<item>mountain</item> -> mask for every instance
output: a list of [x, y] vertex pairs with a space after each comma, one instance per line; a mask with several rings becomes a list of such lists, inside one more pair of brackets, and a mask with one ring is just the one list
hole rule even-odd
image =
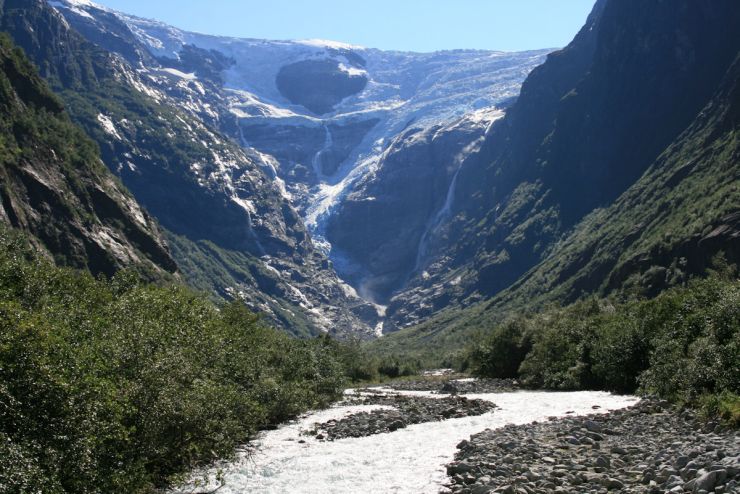
[[523, 85], [520, 97], [503, 119], [493, 125], [480, 149], [462, 164], [447, 216], [427, 239], [428, 257], [404, 291], [394, 297], [388, 309], [391, 324], [404, 327], [450, 305], [466, 306], [496, 295], [550, 255], [555, 244], [595, 208], [608, 207], [643, 175], [658, 156], [686, 129], [714, 93], [740, 47], [740, 39], [732, 27], [739, 17], [733, 2], [683, 3], [678, 10], [658, 2], [647, 6], [626, 2], [598, 2], [586, 25], [569, 46], [551, 55], [546, 63], [534, 70]]
[[[491, 130], [477, 155], [463, 164], [449, 217], [429, 244], [440, 253], [428, 280], [418, 280], [418, 296], [427, 306], [453, 292], [444, 287], [454, 275], [462, 277], [455, 288], [468, 296], [469, 308], [452, 307], [420, 325], [378, 343], [384, 350], [419, 347], [451, 350], [460, 347], [471, 333], [487, 327], [514, 311], [534, 310], [550, 302], [567, 303], [586, 295], [652, 296], [695, 275], [702, 275], [719, 255], [732, 265], [740, 262], [740, 155], [738, 149], [738, 100], [740, 38], [732, 27], [740, 22], [740, 5], [734, 2], [660, 2], [598, 1], [586, 26], [568, 47], [552, 56], [525, 81], [519, 100]], [[398, 310], [421, 311], [425, 306], [396, 299]], [[479, 295], [484, 301], [472, 303]]]
[[52, 93], [22, 52], [13, 46], [7, 36], [0, 35], [0, 48], [0, 172], [0, 221], [29, 234], [34, 244], [61, 264], [88, 269], [94, 273], [110, 275], [123, 268], [133, 268], [149, 278], [158, 278], [177, 269], [156, 222], [142, 209], [128, 192], [103, 165], [97, 147], [69, 118], [60, 100]]
[[[328, 267], [351, 285], [342, 287], [367, 324], [379, 331], [383, 322], [384, 304], [405, 285], [415, 269], [429, 229], [443, 209], [464, 148], [472, 150], [489, 124], [515, 99], [526, 75], [543, 60], [548, 50], [514, 53], [461, 50], [426, 54], [382, 51], [322, 40], [280, 41], [226, 38], [186, 32], [156, 21], [142, 19], [79, 0], [50, 1], [67, 22], [93, 45], [123, 59], [131, 70], [127, 72], [140, 88], [166, 100], [219, 135], [241, 144], [242, 151], [297, 213], [314, 246], [332, 261]], [[126, 160], [119, 160], [122, 178], [167, 229], [174, 231], [173, 250], [189, 280], [203, 286], [225, 287], [232, 284], [229, 274], [245, 262], [239, 249], [211, 237], [222, 231], [232, 236], [233, 219], [191, 223], [192, 213], [186, 215], [191, 231], [177, 230], [167, 219], [168, 211], [158, 210], [128, 177]], [[417, 148], [420, 135], [434, 141], [437, 148], [445, 147], [446, 159], [415, 162], [402, 173], [397, 164], [406, 162], [405, 153]], [[406, 206], [404, 220], [392, 225], [363, 207], [377, 199], [376, 205], [397, 204]], [[181, 245], [184, 239], [191, 239], [211, 230], [210, 245]], [[171, 177], [147, 179], [149, 186], [159, 187]], [[118, 149], [107, 156], [111, 163], [128, 151]], [[406, 219], [413, 227], [398, 239]], [[284, 259], [288, 253], [270, 253], [271, 259]], [[411, 189], [418, 200], [409, 202]], [[369, 250], [390, 254], [367, 255]], [[214, 252], [213, 245], [228, 252]]]
[[[140, 74], [139, 61], [149, 59], [145, 50], [126, 45], [127, 40], [118, 35], [114, 43], [126, 56], [108, 50], [83, 38], [57, 11], [42, 0], [8, 0], [3, 3], [0, 24], [26, 52], [65, 103], [72, 117], [98, 143], [105, 163], [164, 228], [174, 256], [185, 278], [197, 287], [224, 298], [240, 297], [274, 324], [301, 336], [322, 333], [368, 335], [375, 329], [377, 312], [338, 279], [326, 257], [315, 248], [298, 214], [285, 197], [285, 192], [264, 170], [273, 159], [242, 148], [220, 132], [215, 119], [201, 119], [197, 112], [162, 89], [162, 85]], [[192, 81], [201, 93], [206, 91], [197, 81]], [[131, 34], [123, 24], [117, 32]]]

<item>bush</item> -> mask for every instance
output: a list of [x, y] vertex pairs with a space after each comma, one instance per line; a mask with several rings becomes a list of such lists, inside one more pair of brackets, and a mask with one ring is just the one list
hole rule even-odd
[[495, 328], [474, 345], [467, 358], [473, 363], [472, 370], [478, 375], [496, 377], [518, 376], [526, 386], [553, 389], [603, 389], [625, 393], [640, 391], [655, 394], [679, 402], [697, 404], [701, 396], [740, 392], [740, 281], [713, 277], [691, 282], [685, 287], [672, 289], [651, 300], [641, 300], [615, 304], [608, 300], [589, 300], [564, 308], [554, 308], [532, 317], [514, 319]]
[[[527, 355], [532, 349], [531, 332], [529, 321], [526, 317], [517, 317], [507, 321], [493, 330], [490, 336], [474, 345], [470, 351], [468, 359], [469, 370], [477, 375], [494, 378], [514, 378], [518, 377], [519, 368]], [[496, 358], [489, 358], [495, 354]]]
[[740, 396], [734, 393], [726, 392], [718, 394], [711, 394], [702, 396], [698, 401], [701, 407], [703, 413], [706, 418], [718, 418], [730, 426], [736, 428], [740, 428]]
[[161, 287], [140, 283], [135, 275], [122, 272], [111, 280], [93, 278], [87, 273], [58, 268], [44, 260], [36, 259], [17, 237], [2, 231], [0, 235], [0, 473], [0, 492], [147, 492], [165, 485], [173, 475], [230, 454], [238, 443], [244, 442], [261, 427], [277, 423], [310, 408], [324, 406], [341, 394], [345, 378], [339, 357], [324, 340], [298, 341], [265, 326], [238, 301], [218, 308], [205, 298], [179, 286]]

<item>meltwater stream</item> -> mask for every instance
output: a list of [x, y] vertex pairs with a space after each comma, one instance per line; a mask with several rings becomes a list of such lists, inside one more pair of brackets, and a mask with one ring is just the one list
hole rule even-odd
[[[259, 493], [439, 493], [446, 478], [445, 465], [453, 460], [457, 443], [487, 428], [494, 429], [509, 424], [522, 424], [568, 414], [601, 413], [630, 406], [639, 400], [635, 397], [614, 395], [602, 392], [520, 392], [471, 395], [464, 396], [492, 401], [499, 407], [493, 412], [480, 416], [413, 425], [395, 432], [360, 438], [351, 438], [322, 443], [311, 436], [301, 435], [301, 431], [311, 429], [313, 424], [339, 418], [360, 411], [369, 411], [379, 406], [336, 406], [330, 409], [313, 413], [273, 431], [262, 433], [253, 446], [237, 460], [221, 467], [224, 485], [217, 494]], [[185, 486], [176, 493], [194, 493], [193, 486]], [[407, 392], [411, 394], [440, 397], [426, 392]], [[199, 489], [194, 492], [208, 492], [208, 489]]]

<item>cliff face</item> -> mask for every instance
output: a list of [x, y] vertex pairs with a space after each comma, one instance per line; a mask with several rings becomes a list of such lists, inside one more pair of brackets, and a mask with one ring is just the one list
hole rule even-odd
[[157, 225], [103, 165], [97, 147], [68, 117], [60, 100], [52, 94], [22, 53], [3, 35], [0, 39], [0, 115], [0, 195], [2, 199], [0, 218], [5, 223], [29, 233], [38, 246], [49, 253], [59, 263], [110, 275], [123, 268], [133, 268], [148, 276], [156, 277], [166, 272], [175, 273], [176, 267]]
[[524, 83], [520, 97], [502, 120], [493, 126], [479, 152], [462, 164], [448, 217], [429, 238], [430, 257], [405, 292], [400, 293], [391, 304], [390, 315], [401, 326], [417, 321], [449, 303], [435, 303], [453, 292], [452, 305], [465, 305], [496, 295], [548, 256], [557, 241], [592, 210], [609, 206], [644, 174], [657, 157], [687, 128], [715, 92], [740, 48], [735, 28], [740, 20], [740, 6], [735, 2], [667, 2], [599, 1], [585, 27], [568, 47], [549, 56], [547, 62], [533, 71]]
[[[643, 19], [640, 13], [647, 6], [619, 0], [596, 5], [601, 14], [595, 30], [606, 32], [595, 37], [594, 60], [623, 61], [616, 81], [602, 80], [598, 85], [609, 85], [617, 96], [624, 95], [623, 108], [608, 125], [622, 121], [622, 149], [615, 144], [599, 160], [591, 154], [598, 144], [580, 137], [597, 131], [574, 121], [572, 101], [582, 101], [581, 118], [590, 122], [610, 99], [591, 79], [599, 73], [596, 66], [582, 75], [578, 87], [590, 87], [589, 91], [569, 90], [556, 106], [564, 106], [567, 126], [561, 125], [560, 112], [550, 113], [552, 126], [543, 145], [531, 154], [548, 152], [548, 166], [557, 164], [570, 182], [572, 160], [589, 158], [586, 175], [606, 163], [608, 173], [634, 173], [634, 159], [651, 159], [645, 170], [612, 201], [609, 195], [620, 189], [617, 178], [600, 186], [604, 199], [598, 202], [590, 189], [574, 190], [569, 182], [561, 183], [551, 174], [536, 175], [538, 162], [531, 163], [532, 168], [506, 169], [506, 162], [526, 166], [514, 145], [513, 125], [542, 122], [526, 111], [533, 96], [546, 94], [548, 73], [556, 74], [551, 89], [564, 73], [556, 71], [558, 57], [568, 56], [577, 45], [572, 45], [531, 75], [516, 106], [489, 136], [488, 159], [495, 150], [497, 161], [476, 162], [471, 171], [495, 173], [483, 164], [495, 166], [500, 180], [490, 189], [474, 189], [494, 199], [519, 169], [531, 176], [529, 189], [521, 187], [502, 203], [506, 209], [492, 210], [490, 232], [506, 230], [505, 220], [513, 212], [519, 212], [523, 227], [508, 238], [486, 238], [490, 247], [519, 238], [526, 247], [527, 235], [547, 232], [526, 215], [549, 206], [556, 221], [549, 226], [562, 234], [541, 253], [541, 260], [525, 268], [527, 272], [492, 297], [463, 309], [443, 311], [419, 325], [377, 341], [385, 353], [406, 349], [424, 350], [439, 356], [440, 349], [451, 353], [465, 345], [473, 333], [493, 327], [509, 314], [540, 309], [551, 303], [566, 304], [588, 295], [652, 296], [713, 269], [723, 270], [740, 262], [740, 38], [725, 24], [738, 22], [740, 5], [730, 2], [703, 3], [683, 2], [650, 2], [651, 15]], [[564, 211], [575, 212], [583, 197], [590, 198], [596, 206], [568, 229]], [[641, 94], [635, 80], [650, 85], [652, 94]], [[510, 260], [504, 259], [493, 272], [500, 278]], [[662, 63], [663, 74], [642, 62]], [[677, 93], [670, 80], [691, 93]], [[658, 152], [653, 139], [667, 139]], [[474, 201], [461, 194], [460, 202], [470, 206]], [[573, 149], [555, 146], [554, 142], [569, 142]], [[665, 90], [672, 94], [672, 104], [663, 100]], [[457, 213], [460, 222], [470, 210]], [[630, 157], [614, 161], [612, 154]], [[689, 45], [671, 45], [681, 39]], [[651, 113], [660, 109], [662, 120]], [[679, 131], [676, 118], [684, 124]], [[641, 70], [627, 70], [636, 64]], [[468, 177], [468, 191], [474, 191]], [[565, 152], [571, 159], [562, 161]]]

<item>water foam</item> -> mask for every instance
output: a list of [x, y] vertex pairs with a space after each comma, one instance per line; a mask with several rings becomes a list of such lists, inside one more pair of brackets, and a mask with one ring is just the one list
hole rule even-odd
[[[521, 424], [544, 420], [551, 416], [564, 416], [568, 412], [581, 415], [595, 412], [592, 406], [599, 406], [598, 413], [623, 408], [636, 403], [637, 397], [618, 396], [602, 392], [514, 392], [510, 393], [471, 395], [467, 396], [493, 401], [501, 408], [481, 416], [413, 425], [392, 433], [324, 442], [299, 434], [316, 422], [322, 422], [361, 410], [368, 411], [378, 407], [337, 407], [309, 415], [297, 421], [261, 435], [249, 454], [244, 453], [238, 461], [222, 466], [225, 484], [218, 494], [255, 493], [341, 493], [352, 492], [375, 493], [438, 493], [446, 478], [445, 465], [453, 460], [457, 444], [472, 434], [510, 424]], [[192, 492], [192, 488], [183, 488], [179, 493]]]

